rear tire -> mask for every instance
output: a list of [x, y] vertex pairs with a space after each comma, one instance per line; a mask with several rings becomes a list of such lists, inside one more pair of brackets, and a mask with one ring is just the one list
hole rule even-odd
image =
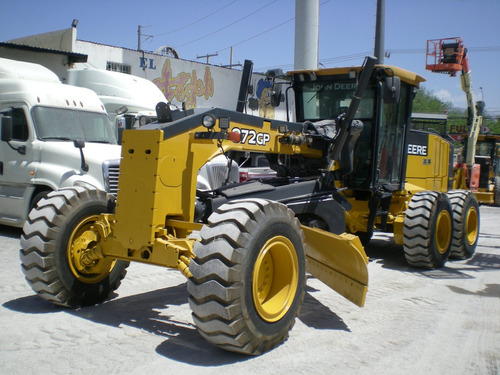
[[29, 285], [42, 298], [55, 304], [70, 307], [84, 306], [99, 303], [107, 299], [112, 292], [117, 289], [126, 273], [129, 262], [108, 258], [100, 259], [85, 267], [78, 262], [79, 252], [75, 249], [77, 244], [82, 242], [91, 247], [93, 239], [86, 232], [97, 219], [99, 214], [112, 211], [112, 206], [105, 192], [78, 187], [73, 187], [52, 192], [38, 203], [37, 207], [30, 212], [29, 217], [23, 228], [21, 243], [20, 257], [22, 262], [22, 270]]
[[496, 176], [494, 180], [494, 205], [496, 206], [500, 206], [500, 177]]
[[450, 258], [459, 259], [466, 259], [470, 258], [474, 255], [479, 236], [480, 222], [479, 205], [475, 196], [472, 192], [464, 190], [456, 190], [448, 193], [448, 197], [452, 206], [453, 212], [454, 229], [452, 241], [452, 246], [450, 254]]
[[269, 350], [286, 340], [288, 333], [294, 324], [304, 297], [305, 283], [305, 256], [304, 236], [299, 223], [291, 210], [277, 202], [258, 199], [250, 199], [230, 202], [222, 206], [208, 218], [209, 223], [200, 231], [201, 241], [195, 244], [194, 250], [196, 258], [192, 259], [189, 268], [193, 276], [188, 281], [189, 301], [194, 321], [201, 335], [209, 342], [223, 349], [246, 354], [257, 355]]
[[451, 249], [453, 229], [453, 224], [451, 204], [446, 194], [429, 191], [424, 191], [416, 194], [412, 197], [405, 215], [403, 233], [404, 236], [403, 241], [405, 256], [408, 264], [415, 267], [432, 269], [443, 267], [448, 259]]

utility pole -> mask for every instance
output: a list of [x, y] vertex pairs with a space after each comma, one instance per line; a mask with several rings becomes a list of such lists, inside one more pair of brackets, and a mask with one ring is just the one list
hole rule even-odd
[[230, 49], [230, 64], [228, 65], [221, 65], [222, 67], [229, 68], [237, 67], [241, 67], [242, 65], [241, 63], [235, 64], [233, 64], [233, 46], [231, 46]]
[[143, 26], [139, 25], [138, 28], [138, 50], [140, 51], [142, 50], [141, 45], [141, 40], [143, 36], [147, 37], [146, 40], [153, 37], [154, 36], [150, 35], [142, 34], [142, 28], [146, 27], [150, 27], [150, 25], [146, 26]]
[[209, 64], [209, 58], [211, 57], [218, 56], [218, 53], [214, 53], [216, 54], [207, 54], [202, 56], [198, 56], [198, 54], [196, 58], [198, 59], [202, 58], [206, 58], [207, 59], [206, 63]]

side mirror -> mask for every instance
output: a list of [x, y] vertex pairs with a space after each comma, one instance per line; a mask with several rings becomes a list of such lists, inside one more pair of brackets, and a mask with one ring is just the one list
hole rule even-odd
[[75, 139], [73, 142], [75, 147], [81, 149], [85, 147], [85, 141], [81, 139]]
[[124, 114], [128, 112], [128, 108], [127, 106], [123, 106], [121, 107], [116, 110], [117, 115], [121, 115]]
[[12, 117], [8, 116], [2, 116], [1, 119], [1, 140], [6, 142], [10, 142], [12, 139], [13, 128]]
[[400, 98], [400, 92], [401, 86], [400, 77], [394, 76], [386, 77], [385, 80], [383, 98], [384, 103], [389, 104], [395, 104], [399, 102]]
[[282, 101], [283, 103], [284, 101], [284, 95], [282, 94], [282, 90], [280, 85], [273, 85], [272, 93], [270, 97], [270, 104], [274, 107], [278, 107]]
[[76, 139], [72, 142], [74, 142], [74, 146], [79, 149], [81, 158], [81, 167], [82, 171], [87, 172], [89, 171], [89, 167], [85, 160], [85, 158], [82, 150], [85, 146], [85, 141], [81, 139]]

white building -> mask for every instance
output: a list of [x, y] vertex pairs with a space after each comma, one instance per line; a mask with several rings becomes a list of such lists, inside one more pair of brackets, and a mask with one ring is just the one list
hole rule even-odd
[[[42, 64], [56, 73], [63, 82], [67, 82], [67, 70], [71, 68], [91, 68], [122, 72], [148, 79], [160, 88], [167, 100], [178, 106], [183, 106], [187, 109], [197, 107], [220, 107], [232, 110], [236, 109], [241, 81], [242, 71], [175, 58], [175, 52], [165, 48], [159, 53], [141, 51], [106, 45], [77, 39], [77, 26], [66, 29], [16, 39], [0, 44], [0, 57], [15, 59]], [[249, 96], [252, 105], [247, 105], [247, 113], [264, 117], [285, 119], [284, 105], [280, 105], [279, 110], [269, 104], [268, 94], [271, 89], [271, 83], [263, 75], [253, 74], [251, 80], [253, 91]]]

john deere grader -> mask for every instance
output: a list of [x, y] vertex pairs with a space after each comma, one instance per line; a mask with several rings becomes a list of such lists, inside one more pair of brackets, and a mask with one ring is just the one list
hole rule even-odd
[[[473, 255], [479, 231], [479, 210], [474, 196], [466, 191], [447, 192], [450, 182], [450, 145], [438, 136], [426, 133], [410, 134], [409, 127], [412, 99], [422, 77], [395, 67], [374, 65], [375, 58], [367, 58], [362, 67], [290, 72], [289, 82], [294, 94], [295, 121], [277, 121], [220, 109], [171, 110], [165, 102], [157, 105], [158, 122], [124, 132], [117, 198], [89, 187], [77, 186], [50, 193], [30, 214], [21, 239], [22, 269], [30, 286], [45, 300], [68, 307], [90, 305], [104, 301], [118, 288], [130, 260], [178, 269], [186, 278], [192, 316], [199, 333], [209, 342], [223, 349], [255, 355], [271, 349], [286, 339], [303, 301], [307, 271], [356, 305], [363, 306], [368, 286], [367, 257], [362, 245], [377, 231], [393, 232], [396, 243], [402, 244], [409, 263], [417, 267], [434, 268], [443, 266], [451, 254], [463, 258]], [[278, 178], [270, 180], [227, 184], [231, 154], [237, 152], [265, 153]], [[228, 155], [228, 168], [223, 170], [221, 187], [210, 190], [197, 190], [197, 173], [204, 164], [219, 155]], [[283, 96], [277, 82], [270, 102], [278, 103]]]

